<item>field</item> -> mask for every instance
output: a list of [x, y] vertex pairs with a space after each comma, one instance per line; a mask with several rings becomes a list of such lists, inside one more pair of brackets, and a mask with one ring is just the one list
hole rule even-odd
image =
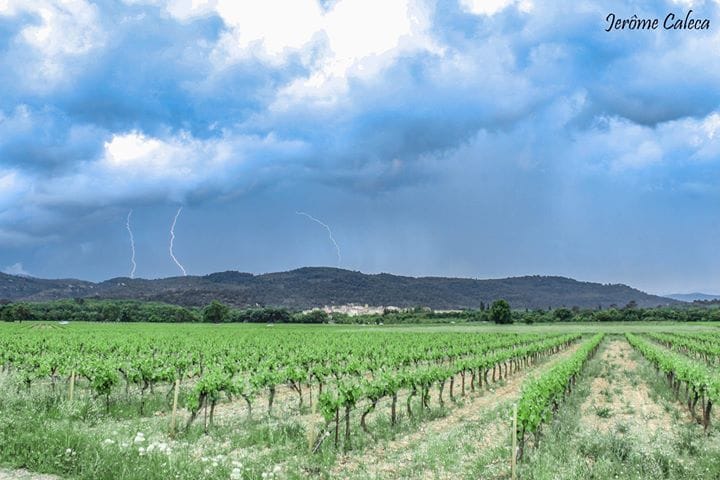
[[460, 324], [436, 326], [390, 327], [316, 325], [68, 324], [29, 322], [0, 324], [0, 478], [161, 479], [299, 479], [303, 478], [404, 479], [511, 478], [512, 442], [516, 442], [517, 479], [629, 478], [720, 479], [720, 437], [717, 432], [720, 391], [720, 330], [716, 324], [637, 323], [506, 326]]

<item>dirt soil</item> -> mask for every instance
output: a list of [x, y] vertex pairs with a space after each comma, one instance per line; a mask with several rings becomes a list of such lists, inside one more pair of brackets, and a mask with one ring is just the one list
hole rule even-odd
[[603, 364], [603, 372], [592, 381], [590, 393], [581, 408], [584, 424], [603, 432], [633, 431], [654, 434], [659, 431], [669, 433], [673, 431], [674, 421], [669, 413], [651, 397], [648, 387], [638, 374], [638, 365], [632, 358], [634, 349], [624, 340], [614, 340], [608, 344], [599, 357]]
[[59, 480], [59, 477], [48, 475], [44, 475], [32, 473], [25, 470], [12, 470], [0, 469], [0, 480]]

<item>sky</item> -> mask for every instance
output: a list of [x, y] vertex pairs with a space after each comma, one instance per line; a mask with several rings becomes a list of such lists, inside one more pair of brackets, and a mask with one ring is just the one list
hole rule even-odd
[[[375, 273], [492, 278], [526, 275], [560, 275], [588, 281], [627, 284], [654, 293], [701, 291], [720, 294], [720, 4], [716, 1], [371, 0], [216, 0], [34, 1], [0, 0], [0, 271], [40, 277], [99, 280], [132, 274], [128, 213], [135, 246], [135, 277], [154, 278], [179, 275], [231, 270], [260, 273], [323, 265]], [[690, 9], [694, 18], [711, 20], [709, 30], [605, 30], [610, 12], [621, 18], [665, 18], [670, 12], [683, 19]], [[173, 260], [170, 254], [171, 227], [180, 207], [174, 227]]]

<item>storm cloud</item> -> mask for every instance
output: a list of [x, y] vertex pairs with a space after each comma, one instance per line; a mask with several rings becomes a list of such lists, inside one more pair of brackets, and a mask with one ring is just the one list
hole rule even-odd
[[132, 208], [137, 244], [138, 276], [153, 277], [176, 274], [167, 252], [168, 230], [177, 207], [184, 206], [175, 246], [192, 275], [227, 269], [261, 272], [334, 262], [334, 250], [313, 225], [296, 218], [295, 210], [307, 211], [329, 223], [343, 249], [343, 267], [371, 272], [488, 277], [529, 274], [559, 274], [587, 280], [628, 283], [658, 293], [699, 289], [720, 291], [714, 247], [720, 231], [720, 35], [718, 2], [631, 2], [614, 7], [617, 17], [660, 17], [693, 9], [695, 17], [711, 19], [709, 31], [605, 31], [608, 3], [588, 1], [369, 1], [365, 0], [261, 2], [158, 0], [90, 3], [83, 0], [24, 2], [0, 1], [0, 263], [6, 270], [43, 276], [100, 279], [127, 274], [128, 255], [124, 216]]

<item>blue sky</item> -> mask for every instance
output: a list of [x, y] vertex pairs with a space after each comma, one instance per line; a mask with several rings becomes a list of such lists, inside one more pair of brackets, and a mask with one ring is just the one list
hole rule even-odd
[[[313, 265], [337, 265], [336, 253], [324, 227], [295, 212], [305, 211], [330, 226], [342, 252], [341, 267], [369, 272], [490, 278], [531, 274], [561, 275], [592, 281], [629, 284], [655, 293], [720, 290], [720, 10], [718, 2], [619, 2], [514, 0], [280, 1], [128, 0], [119, 2], [0, 0], [0, 269], [12, 273], [99, 280], [131, 273], [127, 215], [131, 209], [138, 277], [151, 278], [181, 274], [169, 254], [170, 225], [179, 206], [174, 253], [191, 275], [230, 269], [260, 273]], [[672, 12], [681, 17], [691, 8], [695, 18], [710, 18], [709, 31], [606, 31], [605, 16], [661, 18]]]

